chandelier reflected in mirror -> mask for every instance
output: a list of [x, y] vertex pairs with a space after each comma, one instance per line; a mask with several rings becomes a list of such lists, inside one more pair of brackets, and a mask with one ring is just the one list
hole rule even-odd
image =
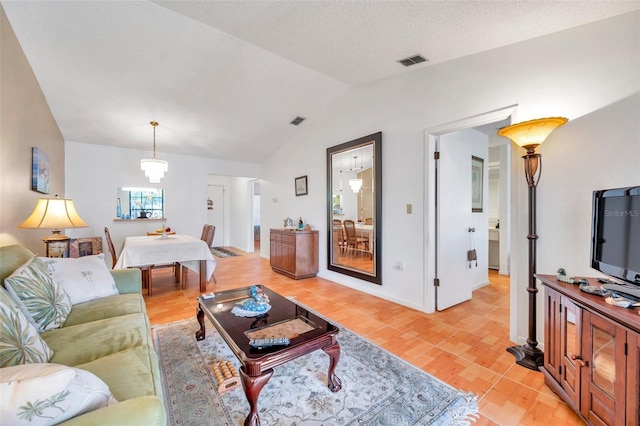
[[159, 183], [164, 176], [164, 175], [168, 170], [168, 165], [167, 161], [156, 159], [156, 128], [159, 122], [151, 121], [150, 124], [153, 128], [153, 158], [149, 159], [142, 159], [140, 162], [140, 166], [141, 170], [145, 172], [145, 176], [148, 178], [150, 183]]

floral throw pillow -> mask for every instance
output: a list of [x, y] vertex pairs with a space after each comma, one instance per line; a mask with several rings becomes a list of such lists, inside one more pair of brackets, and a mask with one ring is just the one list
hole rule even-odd
[[64, 323], [71, 310], [71, 302], [63, 288], [53, 279], [44, 263], [35, 256], [5, 280], [5, 287], [14, 300], [22, 303], [37, 326], [39, 332], [61, 327]]
[[53, 356], [53, 352], [48, 346], [45, 341], [41, 339], [35, 326], [28, 321], [12, 299], [8, 295], [7, 291], [0, 287], [0, 368], [17, 365], [31, 363], [46, 363]]

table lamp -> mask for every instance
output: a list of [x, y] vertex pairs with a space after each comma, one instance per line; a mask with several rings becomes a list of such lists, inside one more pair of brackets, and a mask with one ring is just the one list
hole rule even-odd
[[69, 199], [59, 199], [57, 195], [55, 199], [40, 198], [36, 206], [31, 214], [18, 228], [38, 229], [53, 229], [52, 235], [43, 238], [46, 248], [46, 257], [68, 257], [68, 243], [71, 237], [61, 234], [60, 228], [79, 228], [88, 226], [80, 217], [76, 210], [73, 200]]

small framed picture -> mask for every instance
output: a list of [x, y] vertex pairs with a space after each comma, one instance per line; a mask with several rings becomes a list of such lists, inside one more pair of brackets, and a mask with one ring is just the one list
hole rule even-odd
[[472, 212], [483, 212], [483, 172], [484, 160], [478, 157], [472, 156], [471, 179], [472, 207]]
[[306, 176], [297, 177], [295, 180], [295, 192], [296, 196], [306, 195], [308, 194], [307, 183], [307, 176], [305, 175]]
[[32, 147], [32, 190], [38, 192], [45, 194], [49, 194], [50, 190], [50, 179], [49, 158], [43, 151], [36, 147]]
[[85, 238], [71, 239], [69, 246], [69, 257], [75, 258], [92, 255], [96, 255], [102, 253], [102, 237], [87, 237]]

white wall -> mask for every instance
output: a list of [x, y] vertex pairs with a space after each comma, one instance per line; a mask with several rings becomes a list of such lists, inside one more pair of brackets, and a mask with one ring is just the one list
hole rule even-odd
[[[542, 149], [545, 159], [544, 173], [540, 191], [540, 246], [562, 239], [561, 247], [573, 247], [565, 266], [571, 274], [576, 264], [587, 265], [588, 247], [581, 248], [577, 259], [574, 245], [589, 244], [583, 235], [590, 233], [584, 220], [574, 222], [576, 197], [583, 197], [580, 205], [591, 202], [588, 194], [576, 192], [570, 196], [574, 204], [565, 202], [566, 178], [590, 190], [605, 184], [637, 184], [640, 159], [637, 123], [638, 96], [627, 99], [640, 91], [640, 49], [638, 31], [639, 13], [632, 13], [461, 59], [408, 72], [402, 76], [383, 80], [353, 89], [327, 109], [323, 116], [310, 118], [300, 128], [300, 133], [262, 165], [262, 239], [266, 242], [269, 228], [282, 226], [282, 218], [302, 216], [321, 231], [320, 242], [326, 241], [326, 148], [382, 130], [383, 208], [382, 285], [378, 286], [326, 270], [326, 244], [320, 243], [320, 276], [410, 306], [425, 309], [425, 263], [431, 248], [425, 245], [424, 210], [425, 129], [517, 104], [517, 121], [556, 115], [568, 117], [571, 121], [552, 135]], [[513, 229], [511, 271], [515, 289], [511, 339], [521, 341], [526, 334], [526, 266], [527, 262], [526, 227], [526, 193], [519, 149], [514, 148], [512, 155], [514, 197], [512, 201]], [[558, 260], [540, 248], [538, 270], [553, 273]], [[308, 174], [309, 196], [294, 197], [293, 178]], [[403, 272], [392, 267], [397, 258], [405, 260]], [[263, 243], [260, 254], [268, 258], [269, 246]], [[558, 158], [556, 150], [566, 151], [567, 147], [576, 148]], [[543, 207], [550, 196], [559, 204]], [[407, 214], [404, 207], [410, 202], [413, 206], [413, 214]], [[620, 113], [606, 113], [609, 106]], [[543, 244], [543, 232], [549, 240]], [[301, 153], [291, 159], [291, 152]]]
[[[177, 232], [200, 238], [203, 224], [207, 222], [208, 174], [222, 174], [232, 176], [250, 176], [259, 177], [260, 167], [254, 164], [223, 161], [198, 157], [159, 153], [158, 157], [169, 162], [169, 169], [160, 184], [149, 184], [139, 166], [139, 159], [148, 157], [148, 152], [66, 141], [65, 148], [66, 197], [73, 199], [82, 218], [89, 224], [89, 228], [67, 229], [66, 234], [73, 238], [89, 236], [104, 236], [104, 226], [108, 227], [113, 238], [116, 251], [119, 252], [126, 235], [142, 235], [159, 227], [160, 222], [139, 220], [135, 221], [115, 222], [116, 204], [116, 189], [121, 186], [156, 187], [165, 189], [165, 224]], [[103, 248], [109, 259], [108, 250], [105, 245]]]

